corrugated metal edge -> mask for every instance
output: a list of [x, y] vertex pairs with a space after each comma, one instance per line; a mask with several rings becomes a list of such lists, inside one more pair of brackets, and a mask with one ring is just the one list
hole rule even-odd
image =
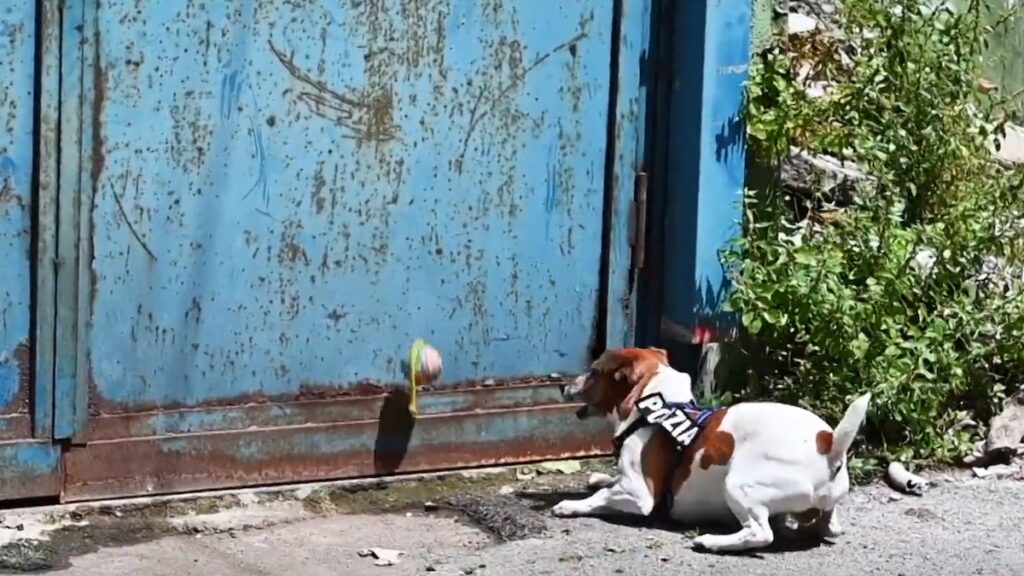
[[[607, 454], [609, 445], [607, 423], [599, 419], [581, 422], [573, 416], [576, 405], [559, 405], [508, 410], [479, 411], [413, 418], [399, 410], [376, 421], [283, 427], [95, 442], [68, 450], [65, 456], [67, 476], [61, 501], [174, 493], [178, 492], [396, 474]], [[537, 433], [520, 434], [527, 422]]]
[[59, 439], [72, 438], [84, 430], [88, 417], [87, 400], [83, 395], [88, 389], [79, 381], [77, 370], [79, 256], [78, 251], [79, 236], [78, 227], [82, 165], [81, 158], [83, 74], [83, 31], [86, 0], [64, 0], [63, 6], [60, 83], [60, 166], [58, 188], [58, 206], [54, 364], [54, 411], [53, 436]]
[[630, 281], [631, 255], [629, 232], [629, 219], [635, 173], [642, 165], [644, 154], [646, 111], [646, 88], [643, 84], [644, 71], [643, 66], [650, 47], [651, 0], [617, 0], [616, 9], [619, 31], [618, 48], [612, 52], [618, 59], [612, 63], [617, 72], [616, 89], [612, 96], [613, 124], [610, 128], [609, 146], [613, 147], [611, 174], [606, 192], [610, 196], [611, 212], [609, 232], [610, 236], [606, 284], [607, 295], [605, 347], [622, 347], [633, 343], [636, 324], [636, 292]]
[[34, 338], [33, 436], [37, 438], [50, 440], [53, 429], [54, 353], [54, 333], [56, 313], [56, 278], [57, 204], [60, 95], [60, 47], [61, 27], [60, 0], [44, 0], [39, 4], [40, 16], [40, 35], [38, 60], [39, 90], [37, 96], [38, 116], [35, 170], [38, 181], [36, 199], [37, 221], [33, 234], [36, 245], [36, 290], [34, 306], [35, 333]]
[[[87, 435], [90, 442], [165, 435], [223, 432], [264, 427], [273, 428], [300, 425], [313, 425], [376, 420], [388, 403], [388, 398], [401, 395], [408, 399], [407, 391], [396, 392], [369, 397], [355, 397], [284, 402], [270, 402], [240, 406], [216, 407], [207, 406], [174, 410], [158, 410], [150, 412], [94, 415], [90, 420]], [[419, 403], [419, 416], [430, 416], [486, 410], [530, 408], [562, 404], [562, 397], [558, 384], [546, 383], [529, 385], [434, 391], [422, 393]]]

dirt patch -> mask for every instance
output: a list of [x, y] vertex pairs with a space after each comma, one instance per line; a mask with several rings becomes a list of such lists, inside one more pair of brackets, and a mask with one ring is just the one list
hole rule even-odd
[[451, 498], [448, 502], [450, 508], [471, 524], [499, 540], [505, 542], [545, 536], [549, 530], [544, 516], [523, 503], [521, 499], [512, 496], [492, 495], [465, 495]]
[[[608, 459], [595, 459], [582, 462], [580, 472], [572, 474], [559, 474], [555, 473], [537, 474], [537, 469], [530, 467], [485, 474], [459, 473], [413, 480], [387, 483], [385, 481], [342, 485], [318, 488], [300, 496], [306, 511], [316, 514], [339, 513], [390, 513], [420, 510], [435, 504], [441, 508], [449, 508], [457, 511], [459, 507], [450, 505], [453, 498], [480, 497], [491, 496], [502, 491], [506, 495], [526, 490], [531, 491], [555, 492], [569, 488], [579, 488], [585, 485], [586, 477], [590, 472], [611, 470], [612, 461]], [[529, 479], [525, 480], [520, 478], [527, 469]]]
[[40, 572], [70, 567], [71, 558], [96, 551], [101, 548], [131, 545], [151, 541], [177, 532], [165, 521], [141, 518], [122, 518], [108, 517], [95, 519], [88, 524], [64, 526], [51, 532], [49, 540], [21, 540], [10, 543], [0, 548], [0, 573], [15, 573]]

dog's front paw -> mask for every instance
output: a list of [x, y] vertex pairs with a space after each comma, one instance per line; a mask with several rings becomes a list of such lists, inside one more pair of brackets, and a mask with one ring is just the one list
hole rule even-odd
[[591, 474], [588, 480], [588, 487], [592, 489], [597, 489], [609, 487], [616, 483], [616, 478], [608, 474], [596, 472]]
[[551, 511], [554, 516], [561, 517], [572, 517], [580, 514], [577, 503], [569, 500], [564, 500], [553, 507]]
[[695, 549], [714, 552], [717, 548], [717, 541], [719, 538], [715, 535], [702, 535], [696, 537], [692, 540], [692, 544]]

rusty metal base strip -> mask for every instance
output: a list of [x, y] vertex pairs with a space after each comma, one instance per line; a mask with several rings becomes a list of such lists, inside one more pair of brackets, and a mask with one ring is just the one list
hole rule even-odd
[[60, 447], [47, 441], [0, 442], [0, 500], [13, 500], [29, 498], [58, 496], [61, 486], [60, 461]]
[[579, 422], [573, 415], [575, 406], [564, 405], [490, 412], [457, 413], [413, 418], [407, 413], [385, 411], [382, 420], [320, 425], [311, 425], [95, 442], [67, 451], [65, 463], [66, 479], [62, 501], [73, 501], [309, 481], [390, 475], [402, 473], [505, 464], [524, 461], [605, 454], [608, 447], [607, 423], [600, 421]]

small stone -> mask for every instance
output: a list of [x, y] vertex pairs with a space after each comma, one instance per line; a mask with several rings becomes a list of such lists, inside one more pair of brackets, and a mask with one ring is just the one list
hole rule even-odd
[[435, 567], [432, 565], [429, 565], [425, 566], [425, 571], [428, 572], [435, 572], [437, 571]]
[[20, 523], [14, 528], [18, 531], [24, 531], [25, 527], [23, 523]]
[[229, 533], [229, 537], [233, 539], [237, 539], [238, 537], [238, 533], [234, 531], [230, 531]]
[[438, 509], [438, 504], [434, 502], [430, 501], [428, 501], [423, 504], [424, 511], [430, 512], [435, 511]]
[[659, 562], [666, 563], [670, 561], [672, 559], [668, 556], [659, 556], [659, 559], [658, 557]]
[[805, 15], [797, 13], [791, 13], [788, 15], [787, 30], [789, 34], [801, 34], [810, 32], [816, 29], [818, 25], [818, 23], [815, 19]]
[[498, 491], [500, 495], [504, 495], [506, 496], [514, 494], [515, 490], [512, 486], [506, 485], [501, 487]]
[[895, 493], [890, 493], [888, 496], [888, 500], [891, 502], [895, 502], [903, 500], [903, 496], [899, 494]]

